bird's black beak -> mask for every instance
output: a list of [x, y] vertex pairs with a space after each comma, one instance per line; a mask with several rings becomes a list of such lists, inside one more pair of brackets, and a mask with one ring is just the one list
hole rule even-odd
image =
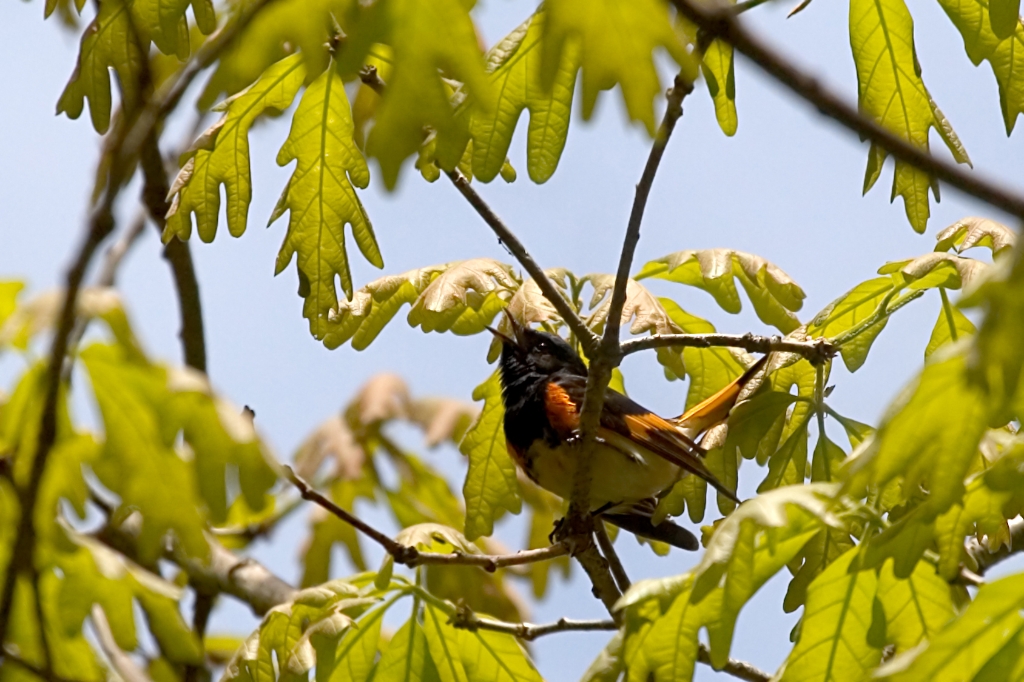
[[507, 344], [514, 347], [525, 348], [525, 340], [522, 331], [522, 327], [514, 318], [506, 307], [503, 311], [506, 317], [508, 323], [512, 331], [511, 337], [503, 333], [492, 327], [488, 326], [487, 329], [504, 344]]

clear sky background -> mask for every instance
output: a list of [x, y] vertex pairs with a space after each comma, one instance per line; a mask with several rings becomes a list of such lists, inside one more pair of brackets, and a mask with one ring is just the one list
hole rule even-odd
[[[726, 247], [762, 255], [788, 272], [808, 292], [802, 322], [885, 263], [931, 251], [937, 231], [967, 214], [1007, 219], [946, 187], [924, 236], [914, 234], [905, 219], [901, 200], [890, 206], [891, 161], [871, 194], [860, 197], [868, 146], [769, 82], [754, 65], [740, 59], [735, 70], [740, 129], [733, 139], [721, 134], [703, 84], [685, 103], [685, 111], [655, 183], [637, 253], [637, 265], [677, 250]], [[257, 125], [252, 135], [253, 195], [248, 234], [233, 240], [222, 226], [215, 244], [193, 243], [205, 317], [210, 375], [215, 385], [233, 401], [255, 407], [259, 427], [281, 457], [287, 458], [310, 430], [344, 405], [364, 381], [377, 372], [397, 372], [417, 395], [438, 394], [470, 399], [471, 389], [490, 374], [485, 358], [489, 338], [426, 334], [407, 326], [402, 312], [367, 351], [326, 350], [309, 336], [293, 266], [276, 279], [272, 271], [287, 221], [262, 229], [292, 168], [277, 168], [273, 158], [288, 133], [288, 118]], [[33, 293], [57, 285], [79, 241], [100, 142], [85, 117], [73, 122], [52, 113], [75, 63], [79, 37], [42, 18], [43, 2], [7, 2], [0, 23], [0, 216], [0, 277], [26, 279]], [[565, 266], [578, 273], [614, 271], [633, 195], [651, 142], [644, 131], [627, 123], [617, 90], [601, 96], [593, 121], [575, 121], [558, 172], [546, 185], [532, 185], [524, 169], [525, 134], [517, 133], [510, 155], [521, 180], [507, 186], [500, 180], [478, 188], [544, 267]], [[1015, 185], [1021, 166], [1021, 135], [1005, 138], [994, 78], [987, 65], [975, 69], [964, 53], [962, 39], [936, 2], [913, 2], [917, 49], [926, 85], [957, 131], [979, 171]], [[510, 260], [486, 226], [445, 179], [427, 185], [408, 164], [397, 191], [389, 195], [375, 185], [360, 195], [374, 223], [388, 274], [435, 263], [482, 256]], [[940, 303], [934, 291], [897, 315], [879, 339], [866, 366], [852, 376], [837, 363], [830, 402], [840, 413], [875, 424], [890, 399], [918, 368]], [[849, 45], [846, 3], [819, 0], [788, 21], [789, 4], [768, 4], [744, 16], [783, 51], [855, 101], [856, 77]], [[178, 363], [177, 304], [155, 231], [149, 229], [122, 268], [119, 281], [137, 330], [152, 355]], [[732, 654], [773, 672], [786, 654], [796, 614], [782, 615], [781, 604], [788, 577], [781, 574], [742, 611]], [[549, 680], [577, 679], [606, 641], [607, 634], [563, 634], [533, 644], [539, 668]], [[661, 413], [679, 413], [685, 400], [685, 384], [665, 382], [652, 354], [631, 356], [623, 367], [630, 396]], [[547, 600], [532, 607], [534, 621], [604, 616], [577, 569], [571, 581], [555, 583]], [[648, 285], [728, 332], [769, 332], [747, 308], [737, 317], [720, 312], [706, 293], [664, 282]], [[676, 551], [660, 559], [625, 536], [618, 542], [632, 579], [684, 573], [700, 556]], [[291, 581], [300, 576], [295, 558], [307, 520], [298, 516], [255, 552], [257, 557]], [[532, 12], [534, 3], [517, 0], [481, 0], [474, 14], [489, 46]], [[211, 630], [247, 633], [256, 622], [246, 608], [225, 600]], [[426, 458], [452, 476], [452, 488], [460, 491], [464, 465], [454, 448], [440, 448]], [[381, 275], [351, 249], [356, 287]], [[498, 533], [513, 547], [526, 535], [521, 519], [506, 519]], [[765, 474], [746, 462], [740, 474], [742, 494], [749, 497]], [[137, 211], [137, 188], [121, 199], [122, 228]], [[18, 367], [8, 357], [0, 366], [6, 384]], [[419, 447], [415, 433], [399, 432], [403, 443]], [[697, 680], [715, 677], [708, 667], [698, 666]], [[949, 156], [934, 134], [933, 150]], [[359, 509], [383, 524], [380, 512]], [[366, 546], [371, 566], [378, 553]], [[336, 561], [335, 576], [349, 569]]]

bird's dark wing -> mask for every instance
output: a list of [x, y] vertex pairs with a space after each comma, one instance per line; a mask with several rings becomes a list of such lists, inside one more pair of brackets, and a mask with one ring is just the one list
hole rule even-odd
[[[623, 438], [687, 471], [699, 476], [735, 502], [740, 502], [736, 495], [708, 470], [702, 459], [703, 451], [673, 424], [651, 412], [626, 396], [613, 390], [608, 389], [597, 436], [613, 446]], [[565, 439], [576, 435], [579, 425], [579, 415], [587, 378], [576, 375], [556, 375], [546, 388], [545, 408], [549, 421], [556, 432]], [[665, 481], [667, 487], [672, 481]]]

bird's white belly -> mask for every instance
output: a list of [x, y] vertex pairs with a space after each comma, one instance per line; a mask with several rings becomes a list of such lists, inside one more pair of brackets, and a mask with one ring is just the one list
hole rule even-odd
[[[626, 454], [618, 448], [606, 443], [598, 443], [592, 451], [593, 460], [591, 464], [591, 509], [598, 509], [610, 504], [633, 503], [655, 496], [672, 485], [679, 478], [680, 469], [660, 456], [633, 445], [631, 455]], [[568, 500], [571, 496], [575, 467], [574, 457], [580, 452], [577, 448], [569, 447], [551, 448], [544, 444], [535, 444], [531, 451], [531, 472], [540, 486]]]

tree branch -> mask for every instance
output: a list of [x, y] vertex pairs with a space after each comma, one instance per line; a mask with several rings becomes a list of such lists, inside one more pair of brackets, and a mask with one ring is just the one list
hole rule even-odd
[[954, 164], [934, 157], [927, 151], [910, 143], [861, 113], [812, 77], [802, 71], [741, 26], [732, 9], [724, 4], [701, 2], [697, 0], [670, 0], [679, 12], [712, 37], [726, 41], [799, 97], [816, 107], [821, 113], [876, 144], [898, 159], [916, 167], [960, 190], [1008, 213], [1024, 219], [1024, 196], [1007, 188], [963, 170]]
[[463, 174], [456, 169], [446, 173], [455, 187], [468, 201], [517, 260], [535, 281], [543, 294], [553, 306], [579, 340], [588, 357], [594, 357], [598, 344], [598, 338], [579, 316], [570, 303], [559, 291], [555, 285], [528, 252], [516, 236], [473, 188]]
[[808, 341], [796, 341], [776, 336], [759, 336], [748, 333], [741, 335], [715, 334], [659, 334], [627, 340], [621, 344], [621, 352], [623, 356], [643, 350], [665, 347], [732, 347], [758, 353], [784, 352], [798, 354], [809, 360], [813, 364], [819, 364], [834, 356], [837, 351], [836, 346], [827, 339], [821, 338]]
[[560, 543], [546, 548], [520, 551], [514, 554], [498, 555], [471, 554], [463, 552], [444, 553], [422, 552], [415, 548], [404, 545], [394, 540], [336, 504], [329, 498], [314, 489], [288, 466], [283, 466], [286, 477], [298, 490], [302, 498], [315, 503], [379, 544], [397, 563], [411, 567], [422, 565], [465, 565], [478, 566], [489, 572], [506, 567], [523, 565], [553, 559], [568, 554], [568, 549]]
[[504, 622], [485, 617], [480, 617], [468, 608], [457, 608], [451, 619], [451, 623], [454, 627], [474, 631], [480, 629], [509, 634], [526, 641], [533, 641], [539, 637], [560, 632], [579, 631], [613, 631], [618, 629], [619, 625], [613, 620], [577, 620], [566, 618], [561, 618], [557, 621], [545, 624], [518, 623]]
[[1010, 537], [1009, 543], [1002, 545], [994, 551], [990, 551], [985, 544], [976, 537], [969, 537], [965, 544], [965, 549], [968, 555], [977, 566], [976, 573], [982, 576], [992, 567], [1014, 555], [1024, 551], [1024, 518], [1018, 516], [1008, 522]]
[[[206, 374], [207, 362], [203, 317], [198, 283], [189, 244], [178, 239], [172, 239], [163, 247], [163, 257], [170, 266], [179, 302], [181, 323], [179, 335], [182, 345], [185, 364]], [[169, 206], [167, 200], [169, 189], [168, 175], [155, 132], [146, 138], [141, 151], [140, 160], [144, 179], [143, 200], [151, 219], [159, 233], [163, 233]]]
[[[721, 671], [746, 682], [769, 682], [772, 676], [768, 673], [746, 662], [733, 659], [729, 659]], [[700, 643], [698, 649], [698, 653], [697, 660], [701, 663], [713, 667], [710, 656], [710, 652], [706, 644]]]
[[608, 562], [615, 581], [619, 590], [624, 593], [629, 589], [631, 582], [616, 552], [604, 522], [600, 519], [595, 522], [595, 534], [601, 551]]
[[125, 682], [153, 682], [149, 676], [142, 670], [134, 660], [118, 647], [106, 616], [100, 604], [95, 604], [92, 608], [90, 614], [93, 625], [100, 647], [107, 658], [114, 672]]

